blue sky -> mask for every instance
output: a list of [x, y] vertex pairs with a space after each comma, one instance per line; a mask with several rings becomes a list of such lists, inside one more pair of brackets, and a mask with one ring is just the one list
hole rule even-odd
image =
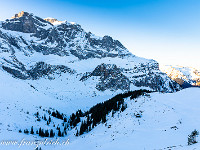
[[134, 54], [142, 57], [154, 59], [161, 63], [167, 64], [192, 66], [200, 68], [200, 22], [200, 0], [6, 0], [0, 3], [0, 20], [4, 20], [23, 10], [34, 13], [34, 14], [43, 18], [48, 17], [56, 18], [59, 20], [66, 20], [76, 22], [82, 25], [82, 26], [86, 31], [90, 31], [99, 36], [108, 35], [112, 36], [114, 39], [118, 39], [124, 45]]

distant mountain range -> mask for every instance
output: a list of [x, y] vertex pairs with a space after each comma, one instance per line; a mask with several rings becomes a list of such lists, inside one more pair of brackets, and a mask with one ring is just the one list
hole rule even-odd
[[178, 83], [183, 87], [185, 88], [195, 86], [200, 86], [200, 70], [190, 67], [175, 66], [167, 65], [169, 66], [164, 66], [160, 67], [161, 70], [167, 74], [170, 78]]

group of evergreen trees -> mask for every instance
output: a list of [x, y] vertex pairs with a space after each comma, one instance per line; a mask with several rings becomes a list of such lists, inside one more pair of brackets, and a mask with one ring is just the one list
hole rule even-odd
[[[54, 137], [55, 135], [54, 131], [53, 130], [52, 128], [49, 132], [49, 130], [45, 130], [40, 127], [39, 130], [36, 131], [36, 135], [37, 134], [42, 137]], [[35, 133], [32, 125], [30, 132], [30, 134], [34, 134]], [[25, 129], [24, 132], [25, 134], [29, 134], [29, 130], [27, 129]], [[20, 128], [19, 132], [21, 133], [22, 132]]]
[[52, 139], [55, 135], [54, 131], [53, 130], [52, 128], [49, 133], [49, 130], [45, 130], [41, 129], [41, 128], [40, 126], [39, 131], [35, 132], [38, 133], [39, 136], [44, 137], [52, 137]]
[[74, 114], [73, 112], [71, 116], [70, 114], [70, 118], [68, 122], [71, 127], [73, 127], [77, 126], [77, 124], [81, 121], [80, 118], [80, 117], [84, 117], [84, 113], [80, 110], [79, 110]]
[[[88, 132], [90, 131], [96, 126], [100, 123], [105, 123], [107, 119], [106, 118], [106, 117], [111, 111], [113, 114], [118, 111], [122, 111], [123, 112], [127, 107], [128, 106], [124, 103], [124, 99], [130, 97], [130, 99], [134, 99], [146, 93], [150, 93], [150, 91], [144, 90], [140, 90], [136, 91], [131, 91], [121, 94], [119, 94], [108, 100], [104, 102], [100, 103], [97, 104], [84, 113], [80, 110], [79, 110], [75, 113], [71, 114], [68, 120], [67, 119], [65, 115], [56, 110], [56, 111], [51, 112], [50, 110], [46, 110], [49, 114], [49, 118], [47, 119], [46, 115], [42, 116], [43, 120], [47, 121], [47, 125], [49, 125], [51, 121], [51, 117], [50, 116], [63, 120], [62, 126], [63, 124], [64, 129], [61, 133], [61, 131], [59, 126], [57, 126], [58, 133], [56, 134], [60, 137], [67, 135], [66, 129], [67, 131], [68, 127], [72, 128], [76, 127], [78, 123], [82, 122], [81, 123], [79, 131], [77, 130], [76, 136], [82, 135], [84, 132]], [[53, 137], [56, 135], [55, 134], [52, 128], [49, 132], [49, 130], [46, 130], [39, 128], [39, 130], [35, 133], [42, 137]], [[40, 119], [39, 115], [39, 111], [34, 115], [39, 119]], [[30, 134], [34, 134], [33, 127], [32, 125], [31, 129]], [[24, 130], [24, 133], [28, 134], [29, 133], [28, 129]], [[85, 120], [81, 122], [81, 116], [82, 117], [85, 117]], [[23, 132], [20, 129], [19, 132]]]
[[60, 111], [55, 110], [57, 111], [53, 111], [51, 114], [52, 116], [59, 119], [64, 120], [64, 114], [59, 112]]
[[130, 91], [123, 94], [119, 94], [108, 100], [104, 102], [98, 104], [94, 106], [88, 111], [84, 113], [84, 115], [87, 119], [87, 120], [82, 122], [80, 127], [80, 131], [78, 133], [78, 130], [76, 135], [81, 135], [85, 132], [88, 132], [98, 124], [102, 122], [103, 123], [107, 122], [106, 121], [106, 117], [111, 111], [115, 113], [117, 111], [121, 111], [123, 112], [127, 107], [127, 106], [124, 102], [124, 98], [130, 97], [130, 99], [134, 99], [140, 96], [145, 94], [146, 93], [150, 93], [150, 91], [144, 90], [140, 90], [136, 91]]

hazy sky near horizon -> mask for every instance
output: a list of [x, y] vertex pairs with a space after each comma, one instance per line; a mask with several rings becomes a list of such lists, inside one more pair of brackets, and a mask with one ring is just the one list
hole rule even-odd
[[52, 17], [61, 20], [65, 20], [75, 22], [81, 25], [86, 31], [90, 31], [95, 34], [100, 36], [109, 35], [118, 40], [134, 54], [138, 56], [157, 60], [159, 63], [171, 65], [178, 65], [191, 66], [200, 68], [200, 1], [198, 0], [4, 0], [0, 0], [0, 20], [4, 20], [23, 10], [34, 14], [43, 18]]

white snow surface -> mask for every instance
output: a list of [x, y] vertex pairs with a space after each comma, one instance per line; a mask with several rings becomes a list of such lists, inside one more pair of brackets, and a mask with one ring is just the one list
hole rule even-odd
[[[171, 149], [182, 150], [195, 149], [200, 149], [200, 145], [198, 143], [191, 146], [187, 146], [187, 136], [195, 129], [200, 130], [200, 108], [199, 110], [200, 103], [199, 99], [200, 95], [200, 88], [189, 88], [175, 93], [151, 93], [150, 95], [142, 96], [134, 100], [126, 99], [125, 102], [128, 106], [124, 112], [117, 112], [112, 119], [111, 115], [108, 115], [108, 120], [106, 124], [101, 124], [96, 127], [90, 132], [78, 137], [75, 136], [75, 129], [69, 131], [67, 136], [60, 138], [59, 141], [65, 141], [69, 139], [69, 145], [40, 145], [41, 148], [47, 150], [88, 150], [108, 150], [113, 149], [120, 150], [124, 149], [131, 150], [142, 150], [146, 149], [150, 150]], [[33, 141], [38, 140], [43, 141], [46, 139], [37, 136], [36, 134], [32, 135], [26, 135], [17, 131], [20, 129], [29, 129], [34, 125], [34, 130], [39, 129], [39, 127], [46, 129], [54, 128], [51, 123], [48, 127], [44, 121], [37, 122], [34, 115], [37, 111], [41, 114], [47, 113], [42, 109], [54, 108], [67, 115], [67, 116], [79, 109], [85, 111], [97, 103], [106, 100], [123, 91], [117, 91], [115, 94], [109, 91], [102, 93], [91, 94], [89, 89], [84, 90], [87, 93], [80, 93], [81, 89], [83, 85], [72, 85], [68, 88], [66, 84], [65, 89], [57, 89], [61, 83], [65, 85], [65, 82], [61, 82], [62, 78], [58, 80], [48, 81], [44, 79], [37, 81], [25, 81], [14, 78], [4, 71], [0, 71], [0, 78], [1, 76], [0, 89], [1, 92], [0, 97], [0, 142], [7, 140], [15, 140], [20, 143], [23, 139], [29, 141]], [[33, 145], [29, 146], [22, 145], [20, 148], [16, 145], [0, 145], [0, 149], [5, 150], [13, 150], [17, 149], [28, 150], [32, 150], [37, 146]], [[29, 85], [46, 85], [46, 87], [52, 90], [48, 92], [41, 89], [35, 89]], [[53, 118], [51, 119], [56, 125], [62, 123], [59, 119]], [[135, 118], [134, 113], [142, 112], [142, 118]], [[69, 90], [74, 88], [78, 91], [73, 93], [68, 93]], [[66, 95], [66, 97], [59, 97], [59, 95]], [[56, 136], [52, 139], [47, 140], [56, 140]], [[85, 94], [89, 96], [81, 96]], [[111, 128], [107, 127], [111, 124]], [[70, 80], [73, 82], [74, 78]], [[54, 89], [50, 86], [53, 85]], [[200, 142], [199, 138], [196, 139]]]

